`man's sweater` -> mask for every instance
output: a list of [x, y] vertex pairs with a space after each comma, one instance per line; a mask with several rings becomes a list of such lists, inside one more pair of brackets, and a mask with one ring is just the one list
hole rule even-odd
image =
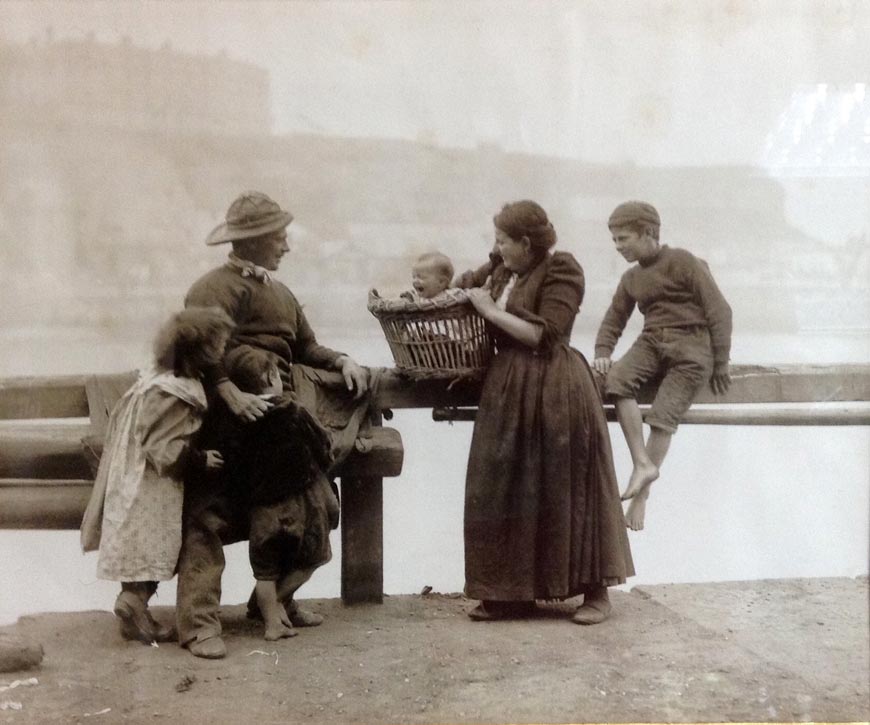
[[[244, 344], [275, 353], [280, 357], [282, 370], [286, 371], [292, 363], [302, 363], [316, 368], [335, 369], [337, 359], [343, 354], [318, 343], [299, 303], [287, 287], [273, 278], [268, 284], [251, 277], [243, 277], [239, 270], [227, 264], [210, 271], [193, 284], [185, 298], [185, 307], [198, 306], [217, 306], [225, 311], [237, 325], [226, 350]], [[222, 365], [217, 370], [209, 371], [208, 378], [211, 383], [227, 376]]]
[[731, 309], [715, 282], [706, 262], [683, 250], [662, 245], [656, 257], [633, 266], [623, 274], [610, 306], [600, 326], [595, 344], [595, 357], [610, 357], [636, 304], [644, 318], [644, 331], [673, 327], [705, 326], [710, 330], [714, 363], [720, 365], [728, 362], [730, 354], [732, 323]]

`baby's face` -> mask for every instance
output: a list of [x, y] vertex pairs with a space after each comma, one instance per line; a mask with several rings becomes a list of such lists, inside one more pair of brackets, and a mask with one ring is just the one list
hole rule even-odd
[[415, 290], [422, 298], [432, 298], [448, 288], [450, 280], [439, 270], [431, 263], [416, 264], [412, 269], [412, 283]]

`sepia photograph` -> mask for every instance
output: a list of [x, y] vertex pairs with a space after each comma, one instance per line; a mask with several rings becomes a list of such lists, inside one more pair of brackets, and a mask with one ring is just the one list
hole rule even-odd
[[314, 723], [326, 725], [870, 721], [870, 1], [857, 0], [0, 0], [0, 723]]

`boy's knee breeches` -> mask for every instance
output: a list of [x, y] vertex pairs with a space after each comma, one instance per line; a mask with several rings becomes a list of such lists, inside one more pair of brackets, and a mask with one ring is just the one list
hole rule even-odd
[[636, 398], [640, 387], [649, 381], [660, 377], [661, 381], [646, 420], [649, 425], [671, 433], [675, 432], [682, 417], [690, 407], [698, 391], [710, 380], [713, 369], [713, 357], [709, 331], [705, 326], [684, 328], [662, 328], [643, 332], [624, 356], [611, 367], [606, 379], [606, 393], [611, 398]]
[[296, 557], [305, 533], [305, 518], [300, 496], [296, 496], [275, 504], [253, 507], [250, 514], [249, 559], [255, 579], [264, 581], [280, 579], [289, 569]]

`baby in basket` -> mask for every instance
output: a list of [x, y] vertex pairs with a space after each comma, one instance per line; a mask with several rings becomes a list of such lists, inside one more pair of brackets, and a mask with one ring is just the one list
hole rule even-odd
[[435, 251], [422, 254], [415, 261], [412, 268], [412, 289], [402, 293], [398, 298], [384, 299], [373, 288], [369, 293], [369, 310], [380, 319], [398, 366], [418, 372], [426, 369], [448, 373], [479, 367], [488, 355], [488, 339], [468, 299], [466, 290], [450, 286], [454, 273], [452, 261], [442, 253]]
[[412, 267], [412, 289], [401, 294], [401, 298], [411, 301], [419, 301], [425, 299], [438, 299], [447, 291], [454, 274], [454, 269], [451, 260], [444, 254], [436, 251], [425, 253], [419, 256]]
[[[404, 334], [406, 342], [423, 343], [413, 353], [419, 364], [428, 367], [464, 367], [469, 365], [476, 346], [470, 343], [457, 320], [443, 319], [426, 323], [409, 324]], [[412, 289], [399, 295], [403, 299], [412, 302], [430, 301], [436, 303], [465, 299], [465, 290], [450, 287], [454, 274], [454, 268], [450, 259], [443, 253], [435, 251], [419, 255], [412, 268]]]

